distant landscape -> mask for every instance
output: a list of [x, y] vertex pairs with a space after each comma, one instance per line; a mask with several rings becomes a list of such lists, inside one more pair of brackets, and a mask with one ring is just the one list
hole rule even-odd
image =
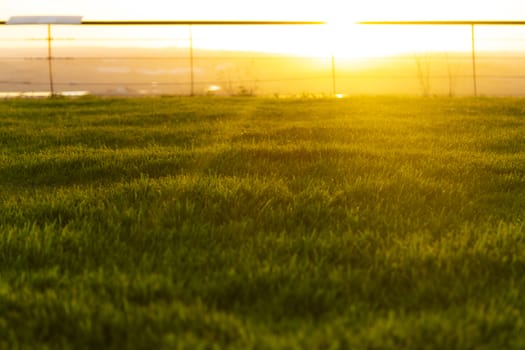
[[[95, 95], [187, 95], [191, 93], [191, 68], [188, 48], [93, 48], [60, 48], [55, 50], [53, 63], [56, 91], [82, 90]], [[198, 95], [252, 95], [267, 96], [328, 95], [333, 93], [332, 57], [306, 57], [254, 52], [195, 50], [193, 63], [194, 93]], [[415, 52], [414, 53], [389, 57], [372, 57], [364, 59], [346, 59], [335, 57], [335, 78], [336, 92], [349, 95], [372, 94], [433, 95], [469, 95], [473, 93], [471, 53]], [[0, 91], [47, 91], [49, 84], [46, 49], [7, 49], [2, 51], [0, 70]], [[502, 53], [489, 53], [479, 52], [477, 58], [478, 92], [485, 95], [525, 96], [525, 66], [518, 64], [523, 54], [510, 52]]]

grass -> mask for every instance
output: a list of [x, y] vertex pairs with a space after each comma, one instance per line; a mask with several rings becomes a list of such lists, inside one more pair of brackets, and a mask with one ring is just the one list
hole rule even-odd
[[121, 349], [223, 348], [241, 349], [524, 349], [525, 343], [525, 99], [471, 99], [368, 97], [337, 99], [170, 98], [116, 99], [93, 98], [37, 100], [8, 100], [0, 102], [0, 349], [83, 349], [94, 348]]

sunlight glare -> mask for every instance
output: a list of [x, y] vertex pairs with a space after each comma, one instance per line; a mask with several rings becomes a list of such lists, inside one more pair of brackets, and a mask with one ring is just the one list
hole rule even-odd
[[[466, 26], [461, 27], [427, 26], [376, 26], [355, 24], [360, 21], [373, 20], [437, 20], [468, 19], [474, 16], [478, 19], [487, 19], [504, 10], [480, 5], [473, 13], [472, 3], [444, 0], [438, 3], [425, 3], [415, 0], [402, 0], [395, 2], [372, 0], [365, 2], [351, 2], [340, 0], [327, 0], [321, 5], [316, 1], [290, 1], [272, 0], [254, 5], [238, 0], [227, 0], [219, 3], [200, 0], [184, 7], [179, 3], [160, 0], [150, 0], [148, 6], [140, 5], [136, 2], [112, 1], [96, 6], [89, 0], [68, 1], [56, 0], [47, 2], [8, 0], [0, 4], [5, 16], [14, 15], [55, 14], [82, 15], [88, 20], [97, 19], [114, 20], [133, 19], [164, 20], [169, 19], [186, 20], [190, 19], [273, 20], [326, 20], [328, 25], [312, 26], [267, 26], [218, 28], [193, 26], [194, 47], [203, 49], [278, 53], [314, 57], [329, 57], [333, 55], [339, 59], [362, 60], [372, 57], [383, 57], [422, 52], [453, 52], [470, 50], [470, 28]], [[189, 46], [189, 28], [185, 26], [179, 27], [142, 27], [132, 26], [104, 28], [74, 28], [57, 26], [52, 28], [56, 46], [80, 46], [84, 44], [106, 47], [140, 47], [157, 48]], [[2, 47], [41, 47], [46, 34], [45, 28], [27, 27], [7, 28], [1, 33]], [[498, 28], [479, 29], [481, 33], [497, 32]]]

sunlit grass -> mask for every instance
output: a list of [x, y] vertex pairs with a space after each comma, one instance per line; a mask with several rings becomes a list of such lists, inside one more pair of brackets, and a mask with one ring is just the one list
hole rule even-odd
[[201, 348], [408, 348], [524, 348], [525, 236], [525, 99], [376, 98], [313, 99], [189, 98], [11, 100], [0, 102], [0, 348]]

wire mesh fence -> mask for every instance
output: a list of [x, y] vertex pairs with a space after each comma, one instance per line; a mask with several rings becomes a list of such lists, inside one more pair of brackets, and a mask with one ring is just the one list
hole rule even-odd
[[51, 89], [57, 93], [86, 93], [102, 95], [230, 95], [317, 96], [373, 94], [445, 95], [525, 95], [525, 33], [523, 27], [476, 27], [475, 58], [474, 64], [470, 28], [461, 26], [443, 28], [384, 26], [362, 26], [344, 30], [336, 30], [322, 26], [282, 27], [198, 27], [194, 26], [116, 27], [86, 27], [54, 26], [49, 36], [43, 26], [0, 27], [0, 90], [4, 96], [22, 93], [43, 94]]

